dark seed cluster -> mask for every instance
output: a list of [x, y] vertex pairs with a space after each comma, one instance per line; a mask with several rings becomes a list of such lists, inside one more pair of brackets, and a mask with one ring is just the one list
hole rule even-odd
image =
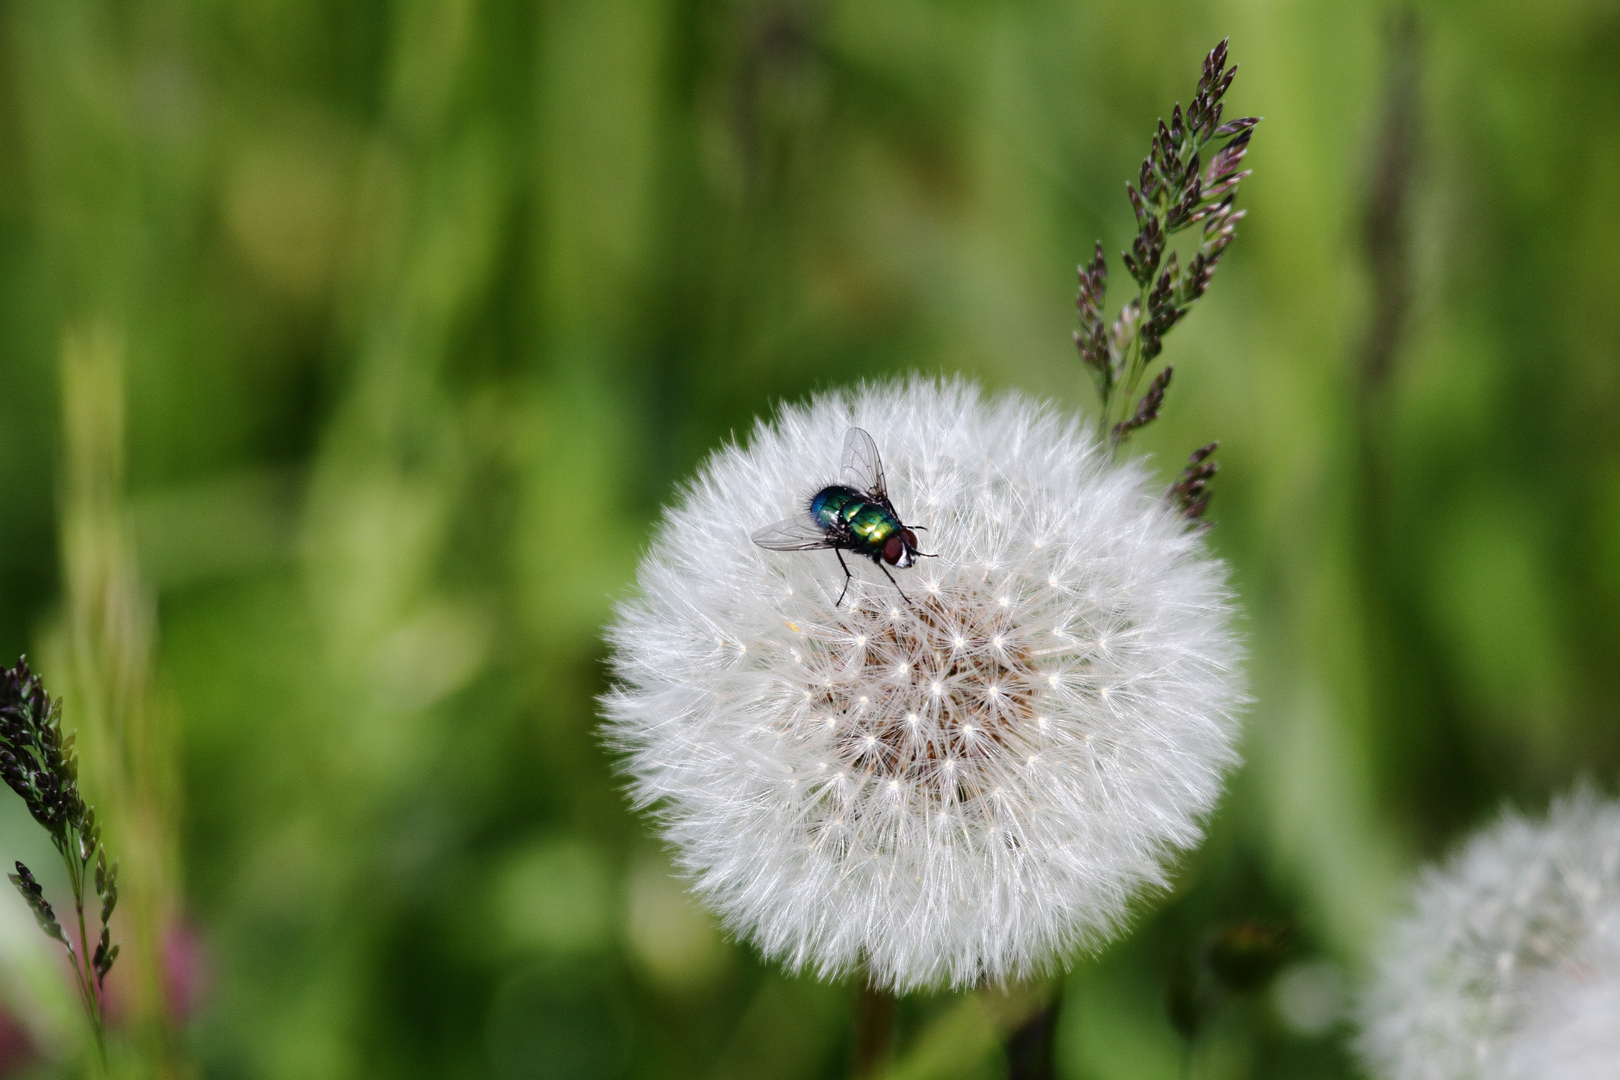
[[[46, 692], [39, 677], [31, 672], [24, 657], [14, 667], [0, 672], [0, 777], [23, 799], [31, 814], [47, 831], [68, 868], [78, 920], [78, 949], [63, 928], [30, 869], [17, 861], [16, 873], [8, 876], [28, 904], [45, 933], [64, 945], [80, 982], [80, 989], [99, 1023], [101, 987], [118, 954], [119, 946], [111, 941], [109, 924], [118, 899], [116, 862], [108, 863], [95, 812], [83, 799], [78, 788], [78, 764], [73, 735], [62, 736], [59, 705]], [[100, 935], [92, 949], [84, 922], [87, 886], [92, 886], [100, 908]]]
[[1166, 390], [1170, 382], [1174, 367], [1167, 365], [1150, 383], [1147, 391], [1139, 401], [1135, 411], [1131, 417], [1116, 424], [1113, 430], [1113, 437], [1116, 442], [1123, 441], [1131, 431], [1145, 426], [1157, 417]]
[[[1206, 56], [1197, 90], [1185, 113], [1177, 102], [1168, 123], [1161, 118], [1135, 184], [1126, 184], [1138, 233], [1121, 260], [1138, 288], [1110, 324], [1104, 313], [1109, 271], [1099, 242], [1092, 261], [1079, 267], [1077, 348], [1095, 383], [1101, 404], [1104, 429], [1116, 446], [1157, 417], [1172, 373], [1168, 364], [1151, 381], [1140, 398], [1136, 396], [1141, 380], [1163, 350], [1163, 339], [1204, 294], [1244, 212], [1233, 206], [1240, 183], [1250, 172], [1240, 169], [1258, 118], [1245, 117], [1222, 123], [1223, 99], [1238, 69], [1226, 65], [1228, 44], [1224, 40]], [[1183, 268], [1176, 252], [1168, 249], [1171, 236], [1196, 225], [1201, 227], [1200, 243]], [[1191, 518], [1199, 515], [1209, 498], [1200, 487], [1201, 504]]]
[[77, 791], [77, 757], [72, 736], [62, 738], [57, 707], [44, 690], [39, 678], [31, 673], [24, 657], [16, 667], [0, 673], [0, 776], [22, 798], [32, 815], [56, 840], [84, 819], [86, 808]]
[[1211, 498], [1208, 483], [1218, 471], [1218, 464], [1210, 459], [1218, 446], [1218, 442], [1212, 442], [1193, 451], [1181, 478], [1167, 491], [1167, 497], [1188, 521], [1196, 522], [1201, 520]]
[[72, 952], [72, 947], [56, 918], [52, 906], [44, 897], [42, 889], [27, 866], [18, 860], [15, 864], [16, 873], [8, 876], [17, 888], [33, 912], [41, 928], [48, 936], [61, 942]]

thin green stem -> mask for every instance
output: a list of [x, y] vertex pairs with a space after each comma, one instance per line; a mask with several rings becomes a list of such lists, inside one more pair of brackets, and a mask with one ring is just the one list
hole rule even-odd
[[[59, 848], [66, 864], [74, 897], [79, 943], [78, 955], [73, 957], [75, 981], [92, 1027], [102, 1074], [106, 1073], [108, 1065], [100, 995], [92, 966], [92, 954], [84, 914], [83, 898], [86, 866], [70, 849], [80, 845], [71, 842]], [[70, 841], [76, 841], [78, 837], [70, 835]]]
[[[1137, 334], [1133, 336], [1127, 355], [1126, 378], [1122, 397], [1123, 405], [1118, 416], [1111, 423], [1119, 423], [1128, 419], [1132, 412], [1133, 402], [1142, 376], [1146, 369], [1146, 362], [1142, 357], [1143, 349], [1141, 331], [1139, 328]], [[1149, 286], [1140, 286], [1135, 302], [1144, 322], [1148, 317], [1148, 298], [1150, 290]]]
[[[72, 963], [76, 989], [87, 1012], [91, 1011], [92, 1002], [84, 977], [83, 969], [70, 943], [66, 943]], [[57, 844], [59, 851], [63, 858], [76, 899], [79, 893], [75, 861], [65, 844]], [[84, 940], [81, 909], [80, 952], [83, 948]]]

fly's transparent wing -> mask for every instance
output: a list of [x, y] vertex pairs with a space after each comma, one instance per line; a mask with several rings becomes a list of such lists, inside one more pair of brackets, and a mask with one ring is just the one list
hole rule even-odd
[[880, 501], [887, 501], [886, 485], [878, 449], [872, 437], [862, 428], [852, 426], [846, 434], [842, 462], [842, 482], [847, 486], [876, 497]]
[[781, 551], [797, 551], [823, 549], [835, 546], [831, 537], [806, 514], [783, 520], [754, 532], [751, 538], [754, 543], [766, 549]]

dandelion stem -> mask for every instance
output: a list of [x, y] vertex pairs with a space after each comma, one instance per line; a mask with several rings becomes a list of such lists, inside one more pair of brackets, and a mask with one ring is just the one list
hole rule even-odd
[[1052, 1080], [1055, 1076], [1055, 1038], [1058, 1014], [1062, 1003], [1062, 984], [1058, 985], [1050, 1000], [1040, 1007], [1014, 1030], [1005, 1043], [1008, 1066], [1008, 1080]]
[[889, 1057], [893, 1039], [893, 1020], [894, 996], [888, 991], [874, 987], [868, 979], [863, 976], [857, 979], [857, 1000], [852, 1075], [857, 1078], [873, 1077], [880, 1074]]

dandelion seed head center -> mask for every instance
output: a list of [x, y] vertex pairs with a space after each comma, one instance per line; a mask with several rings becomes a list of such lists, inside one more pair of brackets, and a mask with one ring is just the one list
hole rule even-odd
[[1004, 771], [1017, 768], [1029, 753], [1040, 729], [1035, 706], [1049, 692], [1047, 679], [1009, 612], [991, 595], [970, 595], [947, 601], [930, 597], [918, 599], [903, 619], [871, 624], [864, 632], [823, 636], [824, 646], [807, 657], [816, 712], [827, 716], [826, 751], [855, 776], [868, 775], [918, 790], [925, 804], [958, 806], [986, 797]]

